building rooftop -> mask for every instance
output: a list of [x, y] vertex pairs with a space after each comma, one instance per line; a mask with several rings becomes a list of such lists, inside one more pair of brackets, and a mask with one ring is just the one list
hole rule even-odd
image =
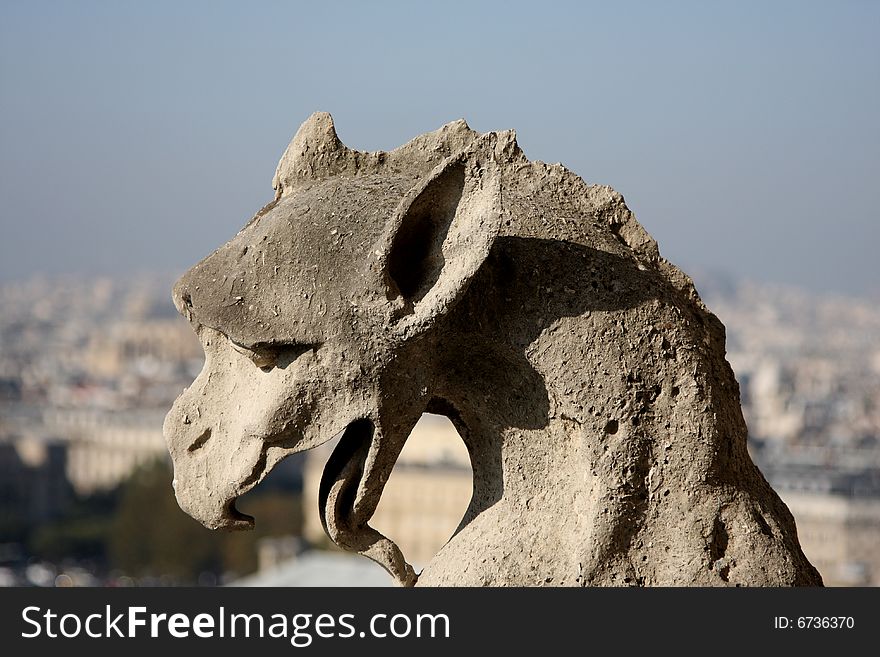
[[313, 551], [305, 552], [270, 569], [231, 582], [228, 586], [255, 587], [387, 587], [392, 586], [392, 579], [381, 566], [364, 557], [335, 552]]

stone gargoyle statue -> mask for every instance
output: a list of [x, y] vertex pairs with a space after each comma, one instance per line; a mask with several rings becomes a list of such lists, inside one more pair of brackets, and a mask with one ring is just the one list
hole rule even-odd
[[[329, 114], [317, 112], [302, 125], [277, 166], [274, 197], [235, 237], [186, 273], [172, 290], [176, 307], [191, 323], [206, 352], [205, 368], [169, 411], [164, 429], [174, 466], [174, 487], [180, 507], [209, 528], [247, 529], [254, 520], [236, 510], [235, 502], [284, 458], [342, 435], [324, 470], [318, 501], [325, 529], [335, 544], [377, 561], [402, 585], [526, 586], [661, 585], [821, 585], [821, 577], [801, 552], [791, 514], [750, 459], [736, 380], [725, 358], [725, 327], [704, 307], [690, 279], [665, 259], [619, 195], [608, 186], [588, 184], [561, 165], [527, 160], [511, 131], [479, 134], [458, 120], [389, 152], [355, 152], [340, 142]], [[368, 525], [390, 473], [414, 425], [425, 411], [449, 416], [468, 447], [473, 470], [473, 497], [456, 533], [421, 572], [416, 574], [394, 542]]]

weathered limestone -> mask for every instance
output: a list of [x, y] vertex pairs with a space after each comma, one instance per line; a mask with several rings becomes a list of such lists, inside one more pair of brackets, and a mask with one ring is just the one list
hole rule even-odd
[[[656, 245], [612, 188], [589, 184], [561, 166], [528, 161], [511, 132], [478, 134], [458, 120], [388, 153], [351, 151], [338, 140], [329, 114], [315, 114], [302, 126], [282, 158], [273, 182], [277, 196], [229, 242], [194, 267], [175, 285], [174, 300], [203, 342], [207, 358], [203, 372], [179, 398], [166, 419], [165, 434], [174, 461], [176, 494], [182, 508], [210, 528], [248, 528], [253, 521], [235, 510], [235, 499], [258, 483], [280, 459], [345, 433], [325, 469], [319, 503], [327, 532], [336, 543], [380, 562], [400, 584], [462, 585], [818, 585], [822, 581], [798, 545], [793, 517], [749, 459], [736, 381], [724, 357], [724, 327], [702, 304], [689, 278], [660, 256]], [[474, 471], [474, 496], [455, 536], [417, 577], [394, 543], [368, 525], [399, 451], [419, 417], [425, 410], [449, 415], [467, 444]]]

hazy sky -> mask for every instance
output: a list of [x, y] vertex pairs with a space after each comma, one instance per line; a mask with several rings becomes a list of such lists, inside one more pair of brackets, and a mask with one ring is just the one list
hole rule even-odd
[[520, 144], [530, 158], [565, 164], [588, 181], [610, 184], [623, 194], [645, 227], [658, 239], [663, 254], [685, 268], [707, 266], [753, 279], [794, 283], [818, 289], [880, 295], [880, 2], [527, 2], [157, 2], [0, 2], [0, 281], [36, 273], [184, 269], [230, 238], [272, 194], [271, 179], [277, 161], [299, 124], [315, 109], [332, 112], [342, 141], [360, 150], [388, 149], [461, 116], [477, 131], [517, 128]]

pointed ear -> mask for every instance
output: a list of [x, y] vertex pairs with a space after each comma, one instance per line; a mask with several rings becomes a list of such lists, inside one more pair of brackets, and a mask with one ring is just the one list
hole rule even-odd
[[275, 190], [277, 200], [287, 195], [306, 182], [318, 180], [331, 176], [347, 168], [353, 156], [351, 151], [338, 138], [333, 120], [330, 114], [325, 112], [315, 112], [302, 124], [280, 160], [271, 184]]
[[448, 158], [406, 195], [399, 205], [377, 251], [390, 299], [403, 298], [406, 313], [399, 321], [399, 330], [417, 332], [431, 325], [452, 308], [465, 292], [470, 282], [487, 257], [499, 231], [502, 218], [500, 168], [490, 154], [482, 155], [473, 151]]

